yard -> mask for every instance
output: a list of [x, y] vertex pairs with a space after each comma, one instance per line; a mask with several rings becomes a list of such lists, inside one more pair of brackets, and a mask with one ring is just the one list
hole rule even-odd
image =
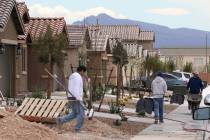
[[74, 139], [81, 140], [92, 139], [97, 140], [110, 139], [125, 140], [129, 139], [140, 132], [144, 129], [150, 125], [146, 123], [132, 122], [122, 122], [122, 125], [120, 126], [115, 126], [113, 122], [115, 121], [114, 119], [110, 119], [104, 118], [94, 117], [94, 119], [92, 120], [85, 119], [84, 125], [81, 131], [83, 131], [75, 136], [74, 130], [74, 126], [76, 122], [76, 121], [64, 124], [60, 127], [59, 127], [54, 124], [48, 124], [47, 126], [55, 131], [61, 135], [65, 137], [73, 137]]

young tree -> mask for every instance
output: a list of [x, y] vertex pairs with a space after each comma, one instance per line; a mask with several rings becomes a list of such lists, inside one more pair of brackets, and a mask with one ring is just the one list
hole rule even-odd
[[112, 51], [113, 55], [113, 65], [114, 63], [117, 67], [117, 95], [116, 102], [118, 106], [118, 104], [120, 93], [120, 84], [122, 81], [121, 82], [122, 78], [122, 71], [123, 65], [124, 67], [127, 63], [128, 65], [128, 57], [127, 52], [123, 47], [122, 43], [117, 40], [115, 45], [114, 46]]
[[171, 72], [175, 70], [176, 67], [174, 61], [170, 60], [165, 64], [166, 66], [166, 70], [167, 72]]
[[158, 71], [163, 71], [164, 69], [164, 65], [162, 61], [161, 62], [158, 56], [147, 56], [143, 63], [143, 65], [147, 73], [147, 77], [148, 75], [149, 77], [151, 72], [154, 73]]
[[191, 74], [192, 70], [192, 63], [191, 62], [187, 62], [184, 66], [183, 71], [186, 72], [190, 72]]
[[[52, 29], [48, 25], [46, 33], [39, 37], [39, 39], [33, 42], [32, 47], [36, 50], [38, 57], [38, 61], [44, 65], [44, 67], [47, 67], [52, 74], [53, 72], [53, 68], [55, 64], [60, 68], [62, 72], [62, 76], [64, 76], [63, 69], [65, 53], [65, 49], [67, 48], [67, 39], [65, 35], [63, 34], [53, 34]], [[48, 83], [47, 98], [50, 98], [52, 90], [53, 82], [52, 78], [48, 78]]]

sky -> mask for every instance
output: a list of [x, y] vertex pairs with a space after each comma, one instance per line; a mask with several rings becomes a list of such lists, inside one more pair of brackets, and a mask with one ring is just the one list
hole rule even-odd
[[210, 0], [17, 0], [20, 1], [25, 1], [29, 8], [30, 16], [47, 17], [65, 17], [67, 23], [72, 23], [75, 21], [81, 20], [91, 15], [97, 15], [101, 13], [105, 13], [115, 18], [123, 18], [141, 21], [143, 22], [152, 23], [156, 24], [163, 25], [173, 28], [182, 28], [184, 27], [197, 29], [202, 30], [210, 31]]

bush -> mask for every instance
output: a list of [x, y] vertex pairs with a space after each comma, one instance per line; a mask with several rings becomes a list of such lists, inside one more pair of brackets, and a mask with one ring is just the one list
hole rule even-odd
[[192, 70], [192, 63], [188, 63], [188, 61], [184, 66], [183, 71], [186, 72], [190, 72], [191, 74]]
[[119, 108], [116, 103], [116, 101], [115, 103], [112, 99], [111, 102], [108, 103], [110, 111], [110, 113], [115, 114], [115, 113], [119, 113]]
[[44, 92], [39, 89], [37, 89], [33, 91], [31, 96], [33, 97], [31, 98], [36, 98], [45, 99], [46, 98], [44, 94]]
[[104, 89], [102, 85], [100, 83], [97, 87], [97, 85], [93, 86], [93, 90], [92, 101], [94, 102], [100, 100], [102, 98], [104, 91]]

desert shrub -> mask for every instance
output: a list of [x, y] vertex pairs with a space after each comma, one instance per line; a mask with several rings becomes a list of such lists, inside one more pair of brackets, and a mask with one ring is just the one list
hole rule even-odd
[[44, 99], [47, 97], [45, 97], [45, 93], [39, 89], [35, 89], [32, 93], [31, 97], [33, 98], [37, 98]]

